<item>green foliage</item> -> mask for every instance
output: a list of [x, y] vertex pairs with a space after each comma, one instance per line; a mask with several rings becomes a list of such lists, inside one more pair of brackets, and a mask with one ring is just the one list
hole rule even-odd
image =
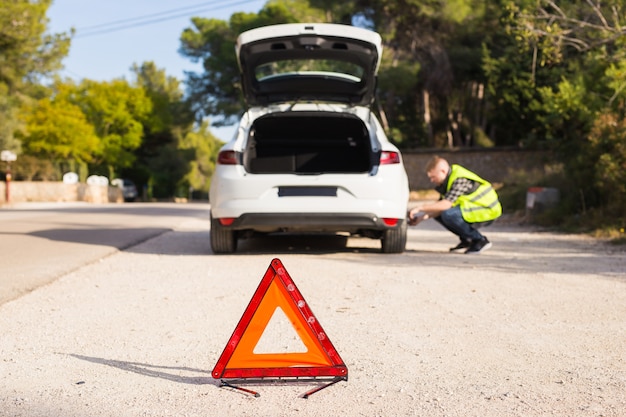
[[626, 114], [623, 109], [618, 113], [612, 112], [599, 115], [588, 137], [588, 149], [587, 156], [595, 168], [592, 183], [597, 189], [603, 200], [603, 204], [608, 215], [625, 217], [624, 212], [626, 204]]
[[15, 137], [15, 133], [23, 129], [23, 125], [20, 123], [19, 116], [20, 99], [14, 95], [12, 96], [8, 94], [8, 86], [0, 83], [0, 150], [8, 149], [20, 154], [21, 149], [21, 143], [19, 139]]
[[245, 106], [241, 92], [239, 68], [234, 51], [237, 37], [242, 31], [272, 24], [297, 22], [297, 20], [289, 6], [296, 2], [269, 2], [258, 14], [242, 13], [234, 13], [228, 23], [220, 20], [196, 17], [192, 19], [193, 26], [184, 30], [181, 36], [181, 54], [195, 61], [202, 61], [205, 72], [201, 74], [189, 74], [187, 82], [188, 95], [198, 119], [207, 116], [215, 116], [214, 125], [220, 126], [234, 123]]
[[145, 62], [141, 66], [133, 65], [132, 69], [136, 76], [135, 86], [142, 88], [152, 104], [151, 110], [143, 123], [146, 134], [155, 133], [166, 132], [171, 129], [173, 124], [190, 123], [193, 121], [193, 116], [188, 107], [183, 101], [183, 94], [180, 81], [173, 77], [167, 76], [164, 70], [159, 70], [153, 62]]
[[143, 88], [134, 87], [122, 78], [108, 82], [100, 82], [89, 80], [82, 81], [70, 99], [80, 106], [90, 123], [95, 127], [96, 133], [101, 141], [101, 152], [99, 156], [94, 162], [95, 171], [106, 175], [117, 170], [130, 166], [135, 160], [134, 151], [141, 145], [144, 133], [143, 125], [152, 110], [152, 103]]
[[27, 154], [54, 161], [71, 159], [81, 162], [90, 162], [101, 153], [101, 140], [95, 133], [93, 125], [89, 123], [85, 115], [79, 107], [67, 100], [67, 95], [61, 94], [53, 98], [46, 98], [36, 101], [23, 111], [27, 134], [22, 136], [23, 151]]
[[18, 133], [23, 143], [24, 152], [32, 156], [57, 162], [67, 160], [82, 164], [89, 163], [93, 172], [111, 176], [117, 171], [131, 165], [135, 158], [133, 151], [139, 147], [143, 138], [143, 125], [153, 105], [142, 88], [131, 87], [125, 80], [115, 80], [111, 82], [99, 82], [84, 80], [79, 85], [57, 81], [48, 95], [42, 99], [34, 100], [22, 107], [21, 118], [26, 125], [25, 133]]
[[141, 190], [146, 184], [153, 198], [170, 198], [191, 185], [196, 189], [206, 191], [212, 173], [219, 143], [210, 133], [205, 123], [196, 128], [190, 105], [184, 98], [179, 81], [156, 68], [152, 61], [133, 67], [138, 79], [132, 84], [122, 79], [105, 82], [86, 80], [79, 83], [57, 81], [43, 98], [31, 100], [21, 108], [21, 119], [26, 128], [18, 137], [22, 140], [24, 152], [15, 170], [23, 179], [59, 179], [67, 170], [78, 171], [83, 181], [89, 173], [97, 173], [111, 177], [124, 177], [134, 179]]
[[[234, 122], [234, 116], [239, 114], [242, 108], [238, 68], [234, 52], [235, 48], [236, 31], [230, 28], [227, 23], [217, 19], [193, 18], [192, 22], [195, 27], [186, 29], [181, 36], [181, 54], [190, 58], [195, 62], [202, 61], [205, 72], [201, 74], [193, 73], [188, 75], [187, 86], [190, 99], [193, 105], [193, 109], [200, 117], [210, 115], [220, 115], [219, 124], [225, 124]], [[239, 19], [245, 17], [240, 14]]]
[[8, 86], [10, 94], [23, 91], [29, 82], [36, 81], [43, 75], [47, 75], [60, 67], [60, 60], [67, 54], [69, 47], [69, 37], [65, 34], [50, 35], [46, 33], [47, 20], [45, 14], [52, 0], [29, 1], [25, 0], [13, 0], [4, 3], [0, 11], [0, 51], [2, 51], [2, 65], [0, 65], [0, 83]]
[[589, 106], [593, 103], [589, 99], [590, 94], [586, 87], [584, 77], [578, 76], [575, 80], [562, 79], [554, 88], [546, 86], [537, 89], [539, 97], [530, 108], [537, 111], [537, 122], [542, 123], [545, 131], [544, 137], [547, 143], [555, 149], [565, 158], [575, 157], [580, 152], [580, 147], [584, 140], [584, 132], [588, 130], [595, 115], [593, 107]]
[[[417, 103], [414, 96], [417, 87], [420, 65], [416, 62], [400, 62], [394, 63], [385, 58], [379, 77], [379, 93], [377, 98], [378, 102], [384, 110], [386, 117], [392, 120], [392, 126], [387, 127], [387, 134], [400, 146], [418, 145], [421, 140], [426, 140], [426, 133], [421, 129], [422, 123], [417, 116]], [[412, 112], [407, 112], [409, 106]]]
[[459, 24], [465, 24], [473, 18], [482, 16], [485, 11], [485, 3], [481, 1], [453, 0], [449, 0], [444, 2], [442, 9], [442, 14], [446, 19]]
[[215, 168], [217, 158], [217, 154], [222, 144], [210, 133], [208, 123], [204, 122], [196, 129], [185, 136], [181, 142], [181, 149], [190, 151], [190, 168], [182, 180], [182, 184], [186, 184], [192, 189], [196, 191], [209, 192], [210, 180]]
[[38, 158], [27, 154], [22, 154], [12, 165], [12, 172], [16, 180], [32, 181], [34, 180], [53, 181], [57, 181], [61, 179], [60, 173], [58, 171], [50, 160]]
[[184, 98], [178, 80], [166, 76], [165, 72], [159, 69], [151, 62], [147, 62], [140, 66], [135, 66], [136, 86], [143, 89], [152, 102], [152, 109], [146, 118], [144, 124], [144, 137], [141, 145], [134, 153], [137, 159], [132, 168], [123, 171], [125, 176], [133, 178], [140, 185], [148, 185], [152, 198], [185, 197], [189, 188], [207, 192], [217, 153], [219, 142], [209, 131], [206, 123], [195, 126], [190, 104]]
[[606, 70], [606, 74], [608, 81], [606, 86], [614, 92], [609, 100], [609, 105], [616, 103], [624, 103], [626, 100], [626, 58], [625, 60], [621, 60], [616, 63], [612, 63]]
[[539, 80], [543, 80], [545, 73], [533, 69], [533, 51], [528, 49], [526, 44], [519, 45], [515, 38], [508, 33], [512, 18], [509, 10], [504, 9], [499, 16], [502, 23], [492, 35], [491, 43], [482, 43], [482, 68], [486, 82], [486, 92], [489, 102], [489, 127], [487, 131], [492, 130], [491, 138], [499, 145], [516, 145], [521, 142], [526, 143], [530, 142], [539, 135], [536, 120], [537, 116], [532, 107], [538, 96], [536, 89]]
[[287, 17], [294, 22], [316, 22], [333, 21], [338, 22], [346, 16], [349, 16], [350, 2], [338, 2], [334, 0], [269, 0], [264, 7], [259, 13], [259, 17], [266, 19], [273, 25], [276, 16], [283, 16]]
[[493, 141], [480, 127], [476, 126], [473, 131], [472, 136], [474, 140], [474, 146], [484, 148], [491, 148], [495, 146]]
[[20, 143], [14, 136], [14, 132], [21, 128], [19, 121], [19, 109], [23, 100], [40, 81], [42, 76], [50, 75], [54, 71], [59, 68], [61, 59], [67, 54], [70, 42], [67, 34], [45, 34], [47, 25], [46, 12], [52, 0], [31, 1], [27, 0], [12, 0], [3, 2], [0, 8], [0, 149], [20, 150]]

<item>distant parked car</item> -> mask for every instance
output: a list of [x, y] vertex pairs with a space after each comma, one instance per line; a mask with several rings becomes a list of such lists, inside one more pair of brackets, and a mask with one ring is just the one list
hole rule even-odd
[[138, 192], [136, 186], [132, 180], [128, 179], [118, 179], [113, 179], [112, 184], [122, 189], [123, 196], [124, 200], [128, 202], [135, 201], [138, 197]]
[[389, 141], [370, 107], [374, 99], [377, 74], [382, 52], [381, 37], [377, 33], [352, 26], [314, 23], [268, 26], [244, 32], [239, 36], [236, 51], [242, 75], [243, 90], [249, 109], [242, 117], [235, 137], [220, 150], [210, 189], [211, 217], [211, 246], [214, 253], [236, 252], [237, 240], [253, 233], [304, 232], [348, 233], [381, 240], [382, 253], [400, 253], [404, 251], [407, 237], [406, 215], [409, 191], [407, 176], [399, 150]]

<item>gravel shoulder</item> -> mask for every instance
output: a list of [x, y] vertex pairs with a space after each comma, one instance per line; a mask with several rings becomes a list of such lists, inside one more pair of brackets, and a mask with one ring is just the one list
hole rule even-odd
[[[271, 416], [569, 416], [622, 417], [626, 412], [626, 251], [587, 237], [554, 234], [503, 222], [484, 231], [495, 246], [479, 257], [448, 253], [454, 237], [431, 221], [410, 229], [406, 254], [379, 255], [376, 242], [364, 239], [290, 238], [256, 239], [244, 242], [241, 254], [217, 257], [208, 251], [208, 221], [190, 218], [152, 239], [101, 258], [0, 307], [0, 416]], [[308, 382], [268, 383], [247, 386], [262, 393], [258, 398], [223, 387], [211, 377], [211, 371], [273, 257], [281, 260], [349, 368], [349, 378], [304, 400], [301, 394], [317, 385]]]

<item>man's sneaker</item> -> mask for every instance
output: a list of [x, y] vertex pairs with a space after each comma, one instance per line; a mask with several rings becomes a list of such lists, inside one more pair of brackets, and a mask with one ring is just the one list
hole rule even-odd
[[454, 252], [467, 249], [471, 246], [471, 241], [461, 240], [459, 244], [456, 246], [449, 249], [450, 252]]
[[482, 239], [472, 241], [472, 242], [469, 248], [465, 252], [465, 254], [478, 254], [488, 249], [492, 246], [491, 242], [489, 242], [487, 238], [483, 237]]

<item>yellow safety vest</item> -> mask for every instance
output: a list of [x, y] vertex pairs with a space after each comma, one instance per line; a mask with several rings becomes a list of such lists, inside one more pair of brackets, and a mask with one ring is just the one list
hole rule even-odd
[[458, 165], [453, 164], [451, 167], [451, 173], [447, 182], [446, 191], [449, 191], [454, 181], [458, 178], [466, 178], [480, 184], [476, 190], [469, 194], [460, 196], [453, 204], [453, 206], [460, 206], [462, 215], [465, 221], [472, 223], [484, 222], [494, 220], [502, 215], [502, 208], [497, 195], [491, 184], [474, 173]]

